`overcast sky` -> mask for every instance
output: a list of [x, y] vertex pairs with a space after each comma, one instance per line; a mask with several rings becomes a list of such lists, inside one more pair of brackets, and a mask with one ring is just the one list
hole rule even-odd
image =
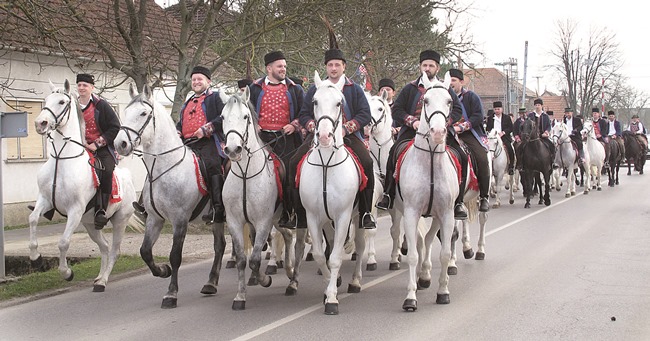
[[[630, 84], [650, 95], [650, 44], [646, 35], [650, 32], [647, 11], [640, 8], [639, 3], [633, 4], [631, 0], [606, 1], [602, 0], [554, 0], [536, 1], [491, 0], [487, 1], [474, 1], [472, 15], [466, 18], [470, 23], [470, 29], [486, 58], [482, 60], [476, 57], [469, 60], [478, 66], [495, 67], [494, 63], [506, 61], [511, 57], [517, 58], [519, 66], [519, 78], [523, 77], [524, 55], [524, 44], [528, 40], [528, 60], [527, 87], [534, 91], [537, 87], [537, 79], [533, 76], [540, 76], [540, 92], [544, 91], [545, 86], [552, 90], [558, 90], [557, 83], [550, 71], [544, 72], [542, 66], [557, 63], [549, 52], [557, 38], [556, 22], [570, 19], [578, 23], [578, 28], [582, 30], [579, 37], [586, 41], [590, 27], [605, 28], [616, 35], [624, 63], [621, 73], [628, 77]], [[460, 0], [468, 4], [470, 0]]]

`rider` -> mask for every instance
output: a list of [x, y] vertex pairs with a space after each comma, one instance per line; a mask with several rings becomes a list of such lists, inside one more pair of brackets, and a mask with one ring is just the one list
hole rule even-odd
[[112, 178], [114, 169], [117, 162], [115, 156], [113, 142], [120, 129], [120, 122], [118, 117], [109, 103], [105, 100], [93, 94], [94, 86], [94, 76], [89, 74], [78, 74], [76, 78], [77, 86], [77, 91], [79, 95], [78, 101], [81, 108], [85, 125], [84, 141], [86, 149], [92, 152], [100, 164], [96, 167], [100, 183], [96, 197], [94, 223], [96, 229], [100, 230], [107, 224], [108, 220], [106, 213], [112, 189]]
[[238, 90], [239, 89], [241, 93], [242, 92], [244, 91], [246, 87], [247, 87], [254, 82], [249, 78], [244, 78], [237, 81]]
[[[521, 130], [526, 119], [527, 115], [527, 111], [525, 107], [520, 107], [518, 110], [518, 117], [513, 124], [513, 135], [514, 141], [513, 146], [516, 152], [517, 160], [522, 160], [520, 150], [518, 147], [521, 141]], [[519, 164], [517, 164], [518, 169], [520, 169]]]
[[194, 94], [185, 102], [180, 111], [179, 120], [176, 127], [179, 135], [186, 142], [189, 138], [197, 140], [188, 144], [191, 149], [204, 163], [208, 174], [212, 204], [210, 211], [207, 215], [203, 215], [202, 219], [207, 223], [223, 223], [225, 219], [225, 211], [221, 193], [224, 181], [223, 168], [222, 170], [223, 159], [220, 153], [220, 141], [224, 141], [222, 129], [221, 115], [224, 105], [220, 98], [218, 92], [214, 92], [210, 89], [211, 81], [211, 73], [208, 68], [201, 66], [195, 66], [191, 73], [191, 84]]
[[[552, 126], [551, 125], [551, 121], [548, 114], [543, 111], [543, 102], [541, 98], [534, 99], [535, 110], [527, 115], [530, 119], [535, 121], [538, 127], [541, 139], [548, 149], [551, 155], [551, 160], [555, 160], [555, 147], [553, 143], [550, 139]], [[559, 167], [554, 161], [552, 165], [553, 169], [555, 169]]]
[[569, 132], [569, 136], [575, 145], [579, 153], [579, 162], [582, 163], [584, 162], [584, 153], [581, 132], [583, 128], [583, 123], [581, 118], [573, 116], [573, 109], [569, 107], [565, 108], [565, 113], [563, 121], [566, 125]]
[[598, 108], [592, 108], [592, 116], [594, 132], [597, 140], [604, 144], [605, 154], [604, 168], [609, 168], [609, 158], [610, 154], [609, 147], [609, 125], [607, 121], [601, 118], [600, 109]]
[[[381, 209], [388, 209], [392, 207], [395, 194], [395, 186], [394, 175], [396, 158], [395, 154], [398, 147], [402, 142], [412, 140], [415, 136], [420, 123], [420, 117], [423, 106], [423, 98], [426, 91], [421, 79], [422, 72], [426, 74], [430, 80], [434, 80], [440, 68], [440, 54], [432, 50], [425, 50], [420, 53], [420, 62], [419, 66], [420, 76], [415, 80], [406, 84], [402, 89], [393, 107], [392, 116], [394, 121], [401, 126], [397, 140], [389, 152], [389, 157], [386, 167], [387, 172], [386, 183], [383, 199], [376, 206]], [[456, 140], [454, 129], [448, 128], [447, 144], [457, 152], [461, 159], [462, 171], [459, 195], [456, 199], [454, 210], [454, 217], [458, 220], [467, 219], [467, 212], [463, 204], [465, 181], [467, 174], [467, 156]], [[462, 117], [462, 106], [451, 86], [448, 90], [453, 102], [453, 106], [450, 116], [451, 121], [456, 121]]]
[[514, 152], [512, 142], [513, 123], [510, 117], [503, 115], [503, 106], [501, 101], [493, 102], [494, 116], [488, 116], [487, 121], [486, 131], [491, 131], [492, 129], [496, 129], [505, 147], [509, 159], [508, 166], [508, 175], [514, 175]]
[[[393, 80], [388, 78], [384, 78], [379, 81], [378, 86], [379, 89], [377, 93], [380, 97], [384, 91], [387, 95], [387, 101], [391, 109], [391, 113], [394, 106], [394, 98], [396, 89], [395, 84]], [[395, 139], [400, 129], [394, 120], [391, 128], [392, 134]]]
[[[298, 115], [303, 103], [304, 93], [303, 88], [286, 77], [287, 64], [286, 59], [281, 51], [273, 51], [264, 56], [266, 68], [266, 76], [256, 80], [250, 86], [251, 91], [250, 99], [258, 116], [258, 120], [261, 131], [259, 132], [261, 140], [270, 145], [276, 155], [280, 157], [283, 163], [288, 166], [293, 153], [301, 145], [300, 130], [301, 126], [298, 119]], [[289, 182], [284, 178], [283, 183], [284, 209], [279, 223], [281, 227], [295, 226], [295, 222], [289, 222], [290, 197]]]
[[636, 113], [631, 117], [631, 121], [627, 130], [638, 136], [644, 140], [646, 146], [648, 143], [646, 133], [647, 133], [645, 128], [643, 124], [639, 121], [639, 117]]
[[[358, 194], [359, 204], [360, 226], [371, 229], [376, 227], [376, 222], [370, 212], [374, 187], [373, 161], [363, 141], [362, 128], [370, 123], [371, 119], [370, 108], [362, 88], [344, 75], [346, 60], [342, 51], [336, 48], [331, 48], [325, 52], [325, 64], [329, 81], [343, 93], [345, 101], [343, 110], [345, 114], [344, 118], [343, 129], [345, 135], [344, 140], [345, 145], [351, 148], [357, 156], [368, 179], [366, 188]], [[309, 151], [313, 138], [311, 138], [316, 126], [314, 119], [314, 108], [313, 97], [316, 91], [315, 85], [311, 85], [308, 90], [301, 109], [299, 119], [301, 124], [307, 129], [310, 134], [296, 151], [290, 162], [290, 181], [295, 180], [298, 164], [304, 155]], [[298, 190], [292, 185], [293, 191], [292, 199], [297, 218], [296, 228], [307, 228], [305, 211], [300, 199]]]
[[489, 198], [488, 200], [490, 181], [491, 176], [488, 156], [487, 137], [483, 126], [484, 118], [482, 105], [480, 97], [475, 93], [464, 88], [462, 83], [464, 79], [462, 70], [452, 68], [448, 71], [451, 77], [451, 87], [458, 97], [462, 105], [462, 117], [452, 122], [455, 131], [461, 139], [470, 150], [470, 155], [475, 158], [477, 167], [476, 171], [478, 180], [480, 193], [479, 198], [479, 212], [485, 212], [489, 211]]

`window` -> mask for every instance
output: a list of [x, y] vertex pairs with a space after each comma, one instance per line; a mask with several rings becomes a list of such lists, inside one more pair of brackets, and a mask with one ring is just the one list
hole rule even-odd
[[27, 160], [42, 159], [46, 158], [46, 137], [38, 134], [33, 123], [35, 119], [40, 113], [43, 103], [40, 101], [14, 100], [7, 100], [7, 102], [14, 110], [25, 111], [28, 113], [27, 125], [28, 129], [28, 136], [23, 138], [6, 138], [6, 152], [8, 160]]

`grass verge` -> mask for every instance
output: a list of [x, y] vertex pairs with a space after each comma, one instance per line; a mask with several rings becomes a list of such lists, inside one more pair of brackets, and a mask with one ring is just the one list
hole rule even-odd
[[[32, 273], [21, 277], [15, 281], [0, 284], [0, 302], [6, 301], [14, 298], [25, 297], [44, 292], [76, 286], [85, 281], [91, 282], [97, 276], [100, 266], [100, 258], [93, 258], [81, 262], [70, 267], [74, 272], [74, 279], [69, 282], [65, 281], [60, 275], [56, 267], [45, 272]], [[139, 256], [121, 255], [114, 267], [111, 274], [112, 277], [118, 274], [124, 273], [142, 268], [146, 266], [144, 262]], [[167, 257], [155, 257], [157, 262], [163, 262], [167, 261]]]

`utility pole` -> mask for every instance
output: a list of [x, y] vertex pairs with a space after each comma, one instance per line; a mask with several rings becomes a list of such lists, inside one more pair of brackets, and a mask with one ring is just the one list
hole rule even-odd
[[506, 110], [505, 114], [507, 115], [511, 113], [516, 111], [517, 108], [513, 108], [513, 105], [516, 106], [518, 101], [515, 93], [513, 97], [513, 88], [517, 81], [517, 58], [509, 58], [509, 60], [499, 63], [494, 64], [503, 68], [503, 72], [505, 76], [505, 83], [506, 89], [504, 99]]
[[526, 102], [526, 83], [527, 65], [527, 61], [528, 45], [528, 41], [525, 41], [525, 45], [524, 64], [524, 71], [523, 80], [522, 101], [521, 106], [524, 107]]
[[534, 76], [532, 77], [537, 79], [536, 97], [537, 96], [538, 97], [540, 96], [539, 87], [540, 78], [542, 78], [542, 76]]

